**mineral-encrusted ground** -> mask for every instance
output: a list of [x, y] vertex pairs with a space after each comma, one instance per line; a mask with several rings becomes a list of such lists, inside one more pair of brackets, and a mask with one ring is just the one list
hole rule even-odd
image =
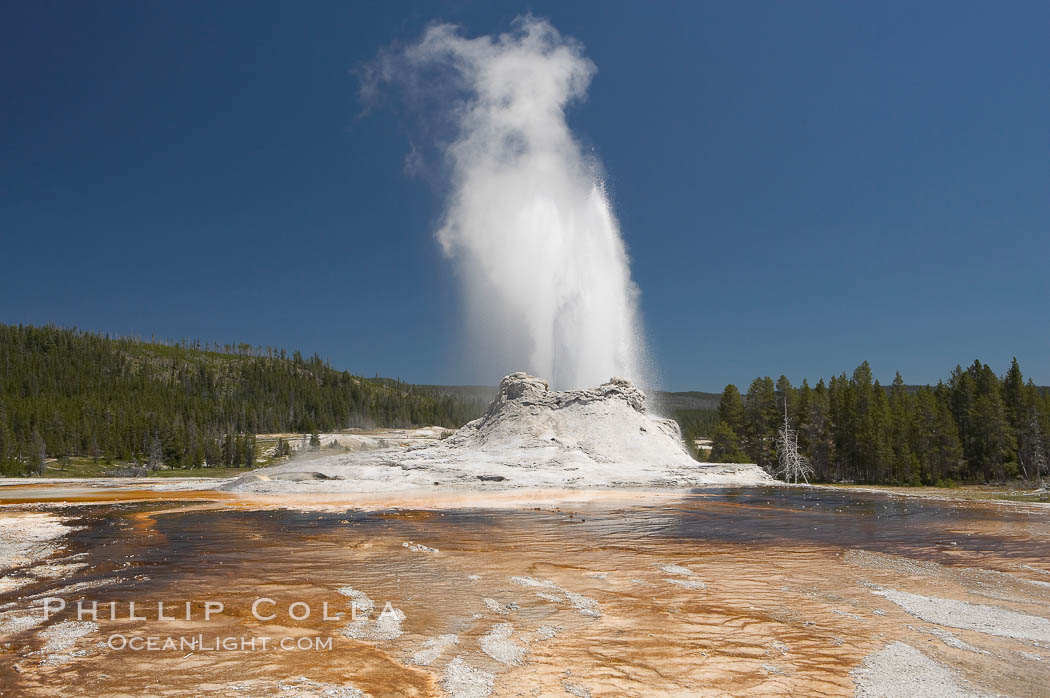
[[[213, 492], [157, 492], [136, 501], [115, 487], [78, 506], [51, 503], [44, 487], [37, 502], [8, 503], [0, 486], [0, 527], [27, 514], [47, 514], [49, 557], [17, 556], [9, 574], [28, 581], [23, 588], [0, 593], [0, 694], [35, 696], [74, 695], [404, 696], [647, 695], [1041, 696], [1050, 678], [1050, 654], [1043, 633], [1050, 614], [1050, 512], [1047, 507], [1005, 503], [936, 501], [821, 488], [744, 488], [693, 493], [630, 490], [458, 492], [455, 500], [406, 499], [397, 493], [360, 510], [354, 496], [231, 495]], [[115, 632], [130, 636], [329, 637], [334, 645], [324, 651], [126, 651], [106, 646]], [[78, 598], [116, 600], [122, 609], [116, 619], [78, 620], [73, 604]], [[157, 621], [159, 600], [181, 609], [182, 600], [197, 600], [196, 617], [190, 622]], [[277, 617], [262, 623], [251, 618], [251, 603], [262, 596], [274, 599]], [[44, 621], [39, 607], [47, 595], [68, 599], [72, 608]], [[227, 609], [208, 624], [201, 621], [199, 603], [222, 599]], [[300, 623], [286, 612], [296, 600], [311, 604], [313, 615]], [[68, 528], [72, 516], [80, 529], [52, 538], [54, 519]], [[327, 622], [320, 611], [324, 602], [344, 617]], [[145, 620], [128, 619], [128, 600]]]
[[498, 393], [484, 416], [462, 427], [449, 438], [414, 447], [381, 449], [337, 455], [307, 458], [252, 473], [227, 486], [230, 491], [281, 492], [389, 491], [441, 487], [501, 489], [527, 487], [691, 487], [709, 485], [754, 485], [774, 482], [766, 473], [755, 465], [701, 464], [692, 459], [684, 447], [676, 422], [649, 413], [644, 393], [624, 379], [614, 379], [596, 388], [561, 392], [549, 390], [547, 382], [524, 373], [514, 373], [501, 380]]

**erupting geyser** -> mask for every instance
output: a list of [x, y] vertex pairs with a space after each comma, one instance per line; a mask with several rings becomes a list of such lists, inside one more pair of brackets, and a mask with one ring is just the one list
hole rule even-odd
[[[757, 484], [771, 480], [757, 465], [699, 466], [686, 451], [677, 423], [649, 414], [643, 392], [642, 349], [637, 312], [637, 289], [631, 279], [627, 252], [603, 186], [597, 161], [585, 156], [566, 123], [565, 107], [584, 96], [595, 69], [577, 42], [562, 37], [548, 22], [527, 16], [517, 20], [512, 33], [468, 39], [450, 25], [431, 26], [417, 44], [381, 56], [365, 73], [365, 92], [384, 82], [402, 81], [420, 94], [438, 85], [446, 99], [439, 104], [453, 126], [453, 135], [441, 148], [450, 169], [450, 189], [437, 240], [460, 271], [474, 332], [472, 354], [480, 365], [490, 356], [497, 362], [488, 369], [529, 370], [505, 375], [487, 412], [446, 439], [421, 446], [313, 458], [269, 468], [238, 479], [226, 488], [268, 491], [305, 490], [362, 492], [435, 487], [692, 486], [708, 484]], [[530, 373], [549, 377], [555, 389]]]
[[440, 85], [451, 90], [455, 98], [440, 101], [456, 135], [441, 147], [452, 174], [444, 216], [436, 236], [445, 254], [455, 261], [461, 277], [472, 330], [472, 355], [496, 363], [484, 368], [499, 375], [520, 368], [546, 377], [559, 389], [595, 386], [612, 376], [622, 376], [644, 386], [643, 348], [637, 312], [637, 289], [630, 277], [629, 260], [595, 158], [585, 156], [566, 122], [566, 106], [583, 99], [595, 69], [578, 42], [561, 36], [548, 22], [532, 17], [518, 18], [511, 33], [467, 39], [452, 25], [431, 26], [419, 42], [397, 53], [384, 54], [366, 75], [366, 88], [395, 79], [421, 89]]

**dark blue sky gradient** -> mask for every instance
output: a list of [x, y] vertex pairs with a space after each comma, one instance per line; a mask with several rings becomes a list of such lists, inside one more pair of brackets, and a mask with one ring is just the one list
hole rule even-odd
[[1050, 3], [1027, 3], [568, 3], [120, 2], [4, 3], [0, 25], [0, 322], [66, 325], [112, 333], [272, 345], [328, 356], [336, 367], [430, 383], [494, 382], [499, 376], [478, 376], [460, 336], [462, 321], [454, 273], [432, 237], [441, 206], [440, 172], [413, 178], [404, 173], [404, 155], [421, 139], [418, 118], [390, 99], [364, 114], [352, 71], [390, 43], [415, 40], [431, 20], [456, 21], [470, 34], [505, 32], [516, 15], [530, 10], [582, 42], [599, 69], [587, 99], [569, 115], [580, 140], [602, 159], [632, 258], [654, 358], [666, 388], [713, 390], [763, 374], [786, 374], [795, 382], [850, 370], [865, 358], [884, 382], [899, 368], [908, 382], [937, 381], [954, 365], [982, 358], [1002, 373], [1014, 354], [1037, 383], [1050, 384], [1050, 69]]

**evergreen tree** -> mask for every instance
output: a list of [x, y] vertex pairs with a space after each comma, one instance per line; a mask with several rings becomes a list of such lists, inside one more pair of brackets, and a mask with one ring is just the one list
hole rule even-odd
[[158, 469], [163, 464], [163, 454], [162, 443], [158, 435], [155, 431], [150, 441], [147, 466], [152, 470]]
[[802, 384], [796, 392], [795, 416], [797, 425], [797, 435], [799, 446], [803, 453], [808, 453], [810, 444], [808, 437], [808, 420], [811, 412], [812, 396], [812, 391], [806, 379], [803, 379]]
[[775, 387], [771, 377], [757, 378], [752, 382], [746, 395], [744, 407], [745, 411], [744, 438], [745, 450], [753, 462], [770, 471], [775, 467], [775, 438], [779, 420]]
[[745, 423], [745, 414], [743, 400], [736, 386], [732, 384], [728, 384], [723, 391], [718, 409], [718, 419], [727, 425], [735, 431], [739, 432], [743, 430]]
[[807, 454], [814, 469], [815, 478], [823, 480], [838, 479], [838, 473], [831, 472], [834, 459], [833, 444], [830, 428], [830, 406], [828, 392], [825, 382], [821, 378], [807, 400], [807, 409], [800, 439], [804, 442], [803, 453]]
[[[292, 359], [277, 349], [255, 350], [233, 344], [226, 350], [194, 342], [171, 345], [144, 342], [56, 328], [0, 325], [0, 403], [5, 411], [0, 425], [5, 446], [3, 474], [36, 469], [33, 430], [37, 429], [50, 455], [67, 462], [70, 457], [163, 463], [170, 467], [241, 462], [247, 457], [236, 458], [236, 435], [272, 432], [335, 430], [358, 424], [401, 427], [428, 424], [455, 428], [484, 412], [485, 399], [461, 399], [397, 381], [363, 378], [335, 370], [319, 357], [305, 358], [297, 352]], [[232, 457], [224, 451], [217, 458], [212, 439], [225, 449], [230, 432], [234, 439]], [[161, 458], [155, 458], [154, 435], [161, 441]]]
[[[792, 426], [797, 422], [796, 409], [796, 400], [795, 391], [790, 381], [785, 375], [781, 375], [777, 380], [775, 386], [775, 391], [780, 397], [780, 401], [781, 409], [787, 409]], [[780, 418], [778, 415], [778, 424], [777, 429], [780, 430]]]
[[891, 386], [889, 401], [890, 421], [889, 436], [893, 462], [892, 466], [893, 480], [899, 484], [917, 485], [921, 484], [921, 465], [912, 448], [912, 434], [914, 430], [913, 416], [915, 411], [911, 403], [912, 401], [905, 389], [902, 376], [898, 370]]
[[246, 447], [245, 436], [242, 434], [237, 434], [234, 440], [234, 447], [232, 459], [229, 465], [233, 467], [241, 467], [246, 459]]
[[42, 436], [38, 430], [34, 428], [32, 434], [32, 465], [37, 475], [43, 476], [46, 471], [46, 461], [47, 455], [45, 442]]
[[[726, 461], [737, 448], [750, 460], [770, 467], [768, 407], [779, 393], [797, 411], [786, 427], [794, 433], [799, 453], [809, 459], [817, 479], [899, 484], [941, 484], [960, 479], [990, 480], [1014, 477], [1020, 465], [1026, 478], [1046, 468], [1047, 436], [1050, 431], [1050, 391], [1026, 383], [1017, 398], [1017, 386], [1022, 377], [1016, 361], [1000, 381], [988, 366], [978, 362], [966, 369], [956, 366], [947, 382], [931, 387], [909, 388], [898, 372], [888, 389], [874, 379], [869, 363], [863, 361], [850, 376], [843, 374], [833, 377], [828, 385], [822, 379], [812, 390], [806, 380], [795, 390], [783, 375], [774, 387], [769, 377], [754, 380], [743, 400], [742, 426], [739, 433], [723, 420], [706, 433], [718, 435], [711, 459]], [[727, 388], [728, 403], [718, 411], [722, 415], [734, 414], [733, 389]], [[1020, 403], [1023, 411], [1020, 427], [1014, 428], [1010, 421]]]
[[1002, 399], [1008, 422], [1015, 431], [1020, 430], [1027, 417], [1024, 380], [1017, 358], [1013, 357], [1010, 368], [1004, 377], [1002, 385]]
[[1045, 473], [1049, 473], [1047, 452], [1043, 441], [1036, 408], [1030, 406], [1027, 418], [1022, 425], [1019, 437], [1020, 444], [1018, 449], [1019, 465], [1023, 476], [1026, 480], [1032, 478], [1039, 478]]
[[723, 463], [736, 463], [747, 462], [747, 457], [740, 448], [738, 437], [730, 425], [723, 421], [718, 423], [711, 437], [712, 447], [709, 458], [710, 462]]

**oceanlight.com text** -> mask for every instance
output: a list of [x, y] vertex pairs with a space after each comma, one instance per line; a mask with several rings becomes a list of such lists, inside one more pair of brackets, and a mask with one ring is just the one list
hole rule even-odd
[[186, 652], [241, 651], [330, 651], [332, 647], [332, 638], [319, 636], [282, 637], [276, 638], [268, 636], [226, 636], [206, 637], [202, 635], [190, 636], [129, 636], [117, 633], [109, 636], [106, 645], [113, 651], [129, 650], [139, 652], [181, 651]]

